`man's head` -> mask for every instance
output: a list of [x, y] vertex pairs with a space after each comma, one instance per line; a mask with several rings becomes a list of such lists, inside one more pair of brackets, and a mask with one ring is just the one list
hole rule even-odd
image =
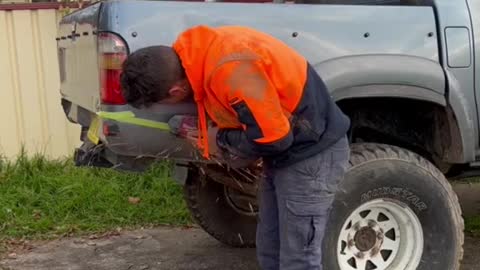
[[130, 55], [123, 64], [123, 71], [120, 78], [121, 87], [126, 101], [133, 106], [138, 108], [143, 106], [147, 107], [155, 103], [177, 103], [182, 101], [192, 95], [191, 87], [186, 77], [184, 69], [176, 52], [171, 47], [163, 46], [151, 46], [136, 51]]

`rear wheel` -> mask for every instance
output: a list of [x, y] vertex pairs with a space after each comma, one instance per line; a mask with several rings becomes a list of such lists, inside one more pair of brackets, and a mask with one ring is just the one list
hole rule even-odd
[[460, 207], [456, 195], [441, 172], [425, 159], [409, 151], [391, 146], [375, 144], [352, 145], [351, 167], [347, 173], [334, 202], [324, 242], [324, 268], [334, 270], [425, 270], [429, 269], [446, 270], [458, 270], [463, 252], [463, 223]]

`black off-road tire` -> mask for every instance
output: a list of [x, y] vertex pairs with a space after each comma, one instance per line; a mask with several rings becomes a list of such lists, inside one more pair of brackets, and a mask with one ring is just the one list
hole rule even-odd
[[420, 222], [423, 232], [424, 245], [420, 262], [417, 268], [419, 270], [458, 270], [463, 256], [463, 247], [464, 237], [463, 233], [464, 225], [457, 196], [444, 176], [434, 165], [422, 157], [404, 149], [387, 145], [375, 144], [354, 144], [351, 148], [350, 168], [346, 174], [333, 205], [324, 240], [324, 252], [323, 257], [324, 269], [335, 270], [341, 269], [337, 260], [340, 233], [348, 227], [344, 225], [352, 212], [360, 206], [378, 199], [395, 202], [404, 207], [409, 207]]
[[203, 179], [199, 171], [195, 169], [191, 169], [186, 183], [184, 187], [185, 200], [189, 209], [197, 224], [205, 230], [209, 234], [219, 241], [227, 245], [234, 247], [246, 248], [255, 246], [257, 220], [255, 215], [245, 215], [234, 210], [227, 201], [223, 185], [208, 179]]

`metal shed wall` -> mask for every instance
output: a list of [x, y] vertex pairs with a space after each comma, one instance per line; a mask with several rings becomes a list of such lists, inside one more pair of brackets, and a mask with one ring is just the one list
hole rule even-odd
[[71, 155], [73, 150], [79, 143], [79, 127], [69, 123], [66, 119], [60, 104], [58, 63], [56, 48], [56, 39], [57, 23], [62, 15], [56, 7], [46, 9], [38, 8], [34, 4], [30, 6], [18, 5], [9, 10], [0, 5], [0, 116], [2, 120], [0, 138], [0, 154], [10, 158], [16, 156], [23, 146], [29, 154], [41, 152], [51, 158], [56, 158]]

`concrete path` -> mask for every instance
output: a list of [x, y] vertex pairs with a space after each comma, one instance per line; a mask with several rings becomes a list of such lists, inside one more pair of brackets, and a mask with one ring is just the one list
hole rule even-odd
[[[123, 233], [118, 236], [113, 236], [102, 239], [91, 240], [87, 238], [83, 239], [77, 238], [53, 241], [36, 247], [28, 253], [18, 254], [16, 259], [6, 259], [0, 262], [0, 268], [15, 270], [110, 270], [148, 270], [153, 269], [184, 270], [191, 269], [200, 270], [204, 269], [215, 270], [258, 270], [255, 258], [255, 251], [251, 249], [235, 249], [224, 246], [199, 229], [158, 228]], [[466, 251], [463, 270], [480, 270], [480, 239], [467, 238]]]

